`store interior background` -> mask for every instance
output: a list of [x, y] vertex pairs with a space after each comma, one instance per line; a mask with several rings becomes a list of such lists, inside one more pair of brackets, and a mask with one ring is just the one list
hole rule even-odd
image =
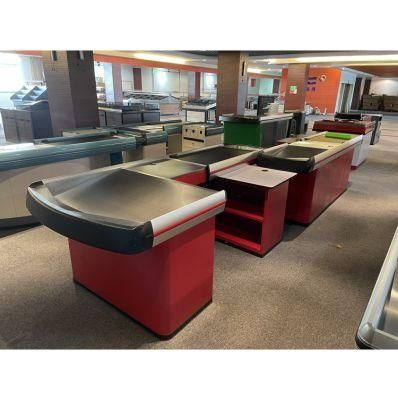
[[[163, 93], [173, 97], [179, 104], [180, 111], [178, 117], [184, 120], [185, 116], [181, 109], [188, 100], [189, 73], [200, 73], [200, 98], [215, 99], [217, 90], [217, 56], [212, 54], [218, 52], [195, 52], [199, 54], [184, 52], [173, 52], [172, 56], [164, 55], [168, 52], [154, 52], [138, 53], [139, 57], [143, 57], [148, 59], [133, 58], [138, 54], [133, 52], [113, 52], [105, 52], [94, 51], [94, 64], [98, 101], [110, 101], [107, 82], [112, 74], [112, 64], [121, 66], [123, 98], [134, 92]], [[322, 66], [311, 65], [309, 76], [319, 81], [323, 77], [327, 77], [323, 85], [317, 85], [316, 90], [307, 89], [306, 102], [312, 108], [306, 111], [309, 113], [332, 114], [337, 111], [346, 112], [352, 109], [359, 109], [362, 95], [367, 94], [398, 96], [398, 74], [383, 68], [379, 77], [371, 67], [361, 67], [329, 66], [323, 62]], [[13, 108], [13, 103], [10, 97], [24, 85], [43, 85], [45, 82], [41, 52], [37, 51], [21, 51], [17, 52], [0, 52], [0, 108]], [[288, 65], [261, 65], [261, 58], [252, 57], [249, 65], [248, 96], [269, 95], [274, 94], [278, 102], [283, 103]], [[175, 117], [178, 113], [170, 114], [161, 113], [161, 119]], [[4, 142], [3, 126], [0, 119], [0, 141]], [[356, 85], [360, 85], [356, 99], [354, 94]], [[179, 67], [177, 63], [184, 59], [184, 64]], [[247, 108], [246, 113], [256, 113]]]

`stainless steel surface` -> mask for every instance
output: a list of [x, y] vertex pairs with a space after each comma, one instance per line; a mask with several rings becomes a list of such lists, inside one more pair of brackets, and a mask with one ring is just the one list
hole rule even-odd
[[297, 175], [296, 173], [289, 172], [267, 168], [251, 165], [242, 164], [222, 171], [214, 175], [220, 178], [235, 181], [247, 183], [253, 185], [269, 188], [275, 187]]
[[398, 278], [397, 274], [398, 260], [398, 228], [397, 228], [374, 288], [357, 332], [357, 339], [361, 347], [381, 349], [398, 349]]

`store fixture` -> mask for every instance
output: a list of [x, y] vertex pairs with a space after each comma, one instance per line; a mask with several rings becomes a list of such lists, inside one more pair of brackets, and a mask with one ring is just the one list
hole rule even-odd
[[19, 143], [32, 142], [36, 139], [43, 138], [47, 138], [53, 136], [52, 131], [51, 120], [48, 102], [47, 100], [40, 100], [21, 103], [18, 104], [16, 108], [2, 108], [0, 111], [3, 123], [4, 134], [7, 142], [14, 143]]
[[356, 342], [359, 348], [368, 349], [398, 349], [398, 275], [397, 271], [398, 263], [398, 228], [393, 238], [376, 282], [369, 301], [356, 334]]
[[185, 120], [188, 122], [202, 122], [206, 123], [209, 121], [215, 121], [216, 105], [216, 100], [212, 99], [200, 98], [202, 99], [191, 100], [186, 103], [182, 108], [185, 112]]
[[69, 246], [72, 265], [73, 279], [127, 314], [160, 337], [167, 338], [175, 334], [179, 329], [212, 301], [214, 252], [214, 216], [223, 211], [225, 204], [225, 193], [202, 188], [132, 170], [129, 166], [113, 167], [69, 177], [38, 181], [28, 188], [27, 205], [32, 214], [41, 222], [57, 232], [69, 238]]
[[335, 113], [335, 119], [352, 120], [369, 120], [375, 123], [373, 130], [370, 144], [373, 145], [378, 143], [379, 141], [381, 130], [381, 124], [383, 116], [382, 114], [376, 114], [356, 113], [352, 112], [350, 113]]
[[183, 143], [182, 145], [184, 150], [188, 150], [221, 144], [223, 143], [223, 134], [224, 130], [223, 125], [196, 123], [198, 124], [184, 124], [182, 129], [183, 133], [182, 135]]
[[30, 143], [0, 146], [0, 196], [1, 200], [0, 215], [0, 227], [8, 227], [29, 224], [35, 222], [26, 208], [25, 204], [26, 190], [29, 185], [36, 180], [77, 173], [122, 162], [122, 152], [135, 151], [140, 145], [135, 136], [110, 133], [102, 133], [81, 135], [77, 137], [62, 137], [43, 139]]
[[262, 151], [257, 158], [257, 165], [267, 168], [296, 172], [296, 176], [290, 180], [286, 208], [286, 219], [303, 224], [309, 224], [316, 218], [335, 200], [347, 189], [348, 181], [355, 147], [359, 145], [362, 140], [361, 136], [357, 136], [338, 145], [312, 143], [308, 141], [299, 141], [289, 144], [282, 144]]
[[135, 92], [128, 94], [125, 98], [131, 103], [135, 103], [133, 102], [139, 101], [144, 104], [144, 108], [149, 110], [149, 107], [153, 107], [157, 106], [157, 109], [160, 110], [160, 115], [178, 115], [181, 110], [181, 101], [176, 97], [166, 93], [157, 93]]
[[282, 114], [275, 114], [264, 116], [246, 116], [229, 114], [223, 115], [220, 118], [224, 125], [224, 144], [230, 144], [245, 145], [262, 147], [266, 148], [275, 145], [279, 139], [287, 138], [289, 123], [293, 116], [293, 113], [284, 113]]
[[227, 194], [227, 202], [224, 212], [218, 215], [216, 221], [216, 238], [258, 255], [263, 256], [282, 239], [284, 227], [285, 212], [289, 180], [297, 174], [251, 165], [240, 165], [234, 168], [219, 172], [210, 183], [210, 187], [217, 190], [225, 190]]
[[10, 97], [15, 107], [30, 104], [30, 103], [42, 100], [48, 100], [47, 90], [47, 86], [33, 85], [25, 85]]

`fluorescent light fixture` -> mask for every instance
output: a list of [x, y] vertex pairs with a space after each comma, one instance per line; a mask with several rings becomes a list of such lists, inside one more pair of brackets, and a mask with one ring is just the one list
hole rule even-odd
[[270, 59], [262, 60], [267, 63], [271, 64], [300, 63], [357, 63], [394, 62], [398, 62], [398, 53], [393, 54], [375, 55], [352, 55], [332, 56], [300, 57], [292, 58]]
[[262, 72], [262, 70], [261, 69], [253, 68], [249, 68], [246, 70], [250, 73], [256, 73], [261, 74]]
[[140, 59], [151, 61], [155, 61], [168, 63], [179, 64], [185, 64], [187, 60], [183, 58], [179, 57], [169, 56], [161, 54], [147, 53], [134, 53], [134, 57]]

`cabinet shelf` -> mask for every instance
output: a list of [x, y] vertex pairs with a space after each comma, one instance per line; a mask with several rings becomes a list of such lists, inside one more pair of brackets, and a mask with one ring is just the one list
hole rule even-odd
[[217, 239], [219, 239], [230, 243], [240, 247], [257, 253], [261, 253], [261, 246], [260, 244], [250, 240], [246, 239], [239, 235], [235, 235], [232, 233], [227, 232], [221, 229], [216, 229], [215, 234]]
[[249, 219], [255, 221], [259, 223], [264, 223], [264, 218], [263, 211], [260, 207], [247, 203], [243, 203], [239, 201], [231, 199], [232, 200], [228, 200], [224, 211], [225, 213], [234, 215]]
[[223, 213], [218, 216], [216, 220], [216, 237], [219, 239], [246, 249], [253, 252], [260, 253], [262, 249], [261, 242], [262, 225], [254, 221], [247, 219], [243, 219], [239, 216]]

